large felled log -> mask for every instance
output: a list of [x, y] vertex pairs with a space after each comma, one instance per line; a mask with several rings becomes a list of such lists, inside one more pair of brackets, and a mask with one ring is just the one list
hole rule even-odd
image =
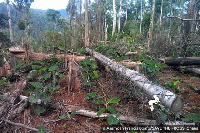
[[153, 95], [157, 95], [161, 103], [162, 104], [166, 107], [171, 109], [174, 112], [179, 112], [183, 107], [183, 99], [172, 92], [160, 86], [156, 85], [151, 82], [143, 75], [137, 72], [138, 71], [131, 70], [125, 67], [110, 59], [99, 53], [92, 50], [88, 48], [86, 48], [86, 51], [92, 55], [92, 56], [106, 65], [110, 67], [110, 69], [120, 74], [125, 78], [131, 81], [137, 86], [141, 89], [147, 94], [151, 96], [153, 99]]
[[[14, 47], [10, 48], [9, 47], [10, 56], [18, 58], [24, 59], [26, 58], [26, 54], [25, 50], [22, 49], [24, 48], [17, 47], [17, 50], [16, 48], [15, 50], [16, 47], [12, 48]], [[49, 59], [53, 54], [38, 53], [30, 52], [28, 54], [29, 59], [36, 60], [45, 59]], [[69, 55], [67, 55], [68, 60], [71, 61], [74, 57], [74, 59], [76, 62], [80, 62], [80, 61], [85, 59], [87, 57], [83, 56]], [[63, 54], [56, 54], [56, 58], [63, 58], [66, 56]]]
[[182, 69], [182, 70], [186, 72], [190, 72], [200, 75], [200, 67], [185, 67], [180, 69]]
[[180, 57], [176, 58], [172, 57], [165, 57], [164, 61], [167, 65], [174, 66], [183, 66], [196, 65], [200, 65], [200, 57]]

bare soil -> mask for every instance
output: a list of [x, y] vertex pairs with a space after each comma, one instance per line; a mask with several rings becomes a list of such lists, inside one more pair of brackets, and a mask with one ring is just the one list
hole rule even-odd
[[[25, 111], [12, 121], [18, 123], [22, 123], [28, 126], [37, 128], [41, 125], [45, 126], [46, 130], [55, 133], [96, 133], [101, 132], [101, 127], [104, 125], [108, 125], [107, 121], [101, 119], [93, 118], [72, 114], [68, 117], [64, 119], [60, 119], [58, 117], [67, 111], [60, 109], [50, 109], [43, 115], [39, 116], [33, 113], [34, 107], [29, 106]], [[135, 87], [131, 83], [124, 79], [119, 76], [117, 76], [113, 73], [109, 73], [105, 71], [104, 67], [99, 67], [100, 74], [100, 78], [96, 81], [96, 85], [90, 87], [91, 91], [96, 92], [101, 96], [114, 97], [118, 97], [121, 99], [120, 103], [116, 105], [116, 109], [118, 113], [128, 116], [148, 118], [148, 119], [152, 119], [150, 111], [148, 107], [148, 101], [145, 101], [145, 97], [138, 97], [135, 92]], [[200, 109], [196, 108], [200, 106], [200, 95], [195, 91], [200, 89], [200, 76], [191, 74], [185, 74], [173, 69], [167, 67], [161, 71], [159, 80], [163, 87], [167, 81], [176, 81], [177, 78], [180, 79], [180, 83], [178, 84], [181, 90], [179, 94], [183, 97], [184, 101], [184, 108], [180, 113], [184, 116], [185, 114], [192, 113], [200, 113]], [[58, 103], [63, 106], [70, 106], [77, 109], [84, 109], [97, 111], [92, 106], [91, 101], [85, 100], [83, 99], [87, 93], [83, 84], [80, 88], [72, 90], [69, 94], [66, 88], [68, 86], [67, 83], [62, 83], [61, 89], [57, 92], [53, 98], [53, 102]], [[34, 131], [28, 131], [27, 129], [7, 124], [4, 131], [9, 132], [20, 132], [25, 133], [32, 132]]]

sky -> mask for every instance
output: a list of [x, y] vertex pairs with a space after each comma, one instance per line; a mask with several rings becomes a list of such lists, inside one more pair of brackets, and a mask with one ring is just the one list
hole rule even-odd
[[[68, 3], [69, 0], [33, 0], [35, 1], [31, 4], [31, 8], [37, 9], [41, 9], [45, 10], [49, 9], [53, 9], [57, 10], [62, 9], [66, 9], [66, 7]], [[0, 0], [0, 2], [4, 2], [6, 0]]]

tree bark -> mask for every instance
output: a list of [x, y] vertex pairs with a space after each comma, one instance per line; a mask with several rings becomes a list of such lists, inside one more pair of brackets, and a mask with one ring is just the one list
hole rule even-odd
[[152, 36], [153, 32], [153, 25], [154, 21], [155, 7], [155, 0], [153, 0], [152, 6], [152, 10], [151, 19], [149, 31], [148, 44], [148, 51], [150, 51], [150, 46], [153, 36], [152, 38], [153, 34]]
[[142, 0], [141, 1], [141, 8], [140, 21], [140, 35], [142, 32]]
[[[170, 22], [168, 23], [170, 23], [169, 28], [168, 37], [170, 45], [171, 43], [171, 30], [172, 22], [170, 21], [172, 21], [171, 17], [169, 19]], [[170, 0], [170, 16], [171, 16], [173, 16], [172, 5], [172, 0]]]
[[89, 1], [85, 0], [85, 45], [86, 47], [90, 45], [89, 36], [89, 26], [88, 13], [88, 2]]
[[167, 65], [174, 66], [183, 66], [196, 65], [200, 65], [200, 57], [180, 57], [176, 58], [170, 57], [165, 57], [164, 61]]
[[[183, 39], [183, 43], [181, 56], [182, 56], [186, 57], [187, 55], [186, 56], [188, 44], [189, 36], [191, 32], [191, 24], [193, 24], [189, 21], [186, 21], [185, 24], [184, 32]], [[195, 2], [195, 0], [190, 0], [190, 3], [188, 9], [187, 15], [187, 19], [192, 19], [193, 18], [193, 14]]]
[[66, 23], [64, 21], [63, 26], [63, 30], [64, 36], [63, 34], [64, 38], [64, 50], [65, 58], [64, 56], [65, 64], [65, 69], [69, 68], [68, 67], [67, 62], [67, 49], [66, 36]]
[[9, 26], [10, 38], [11, 42], [13, 42], [13, 38], [12, 29], [11, 17], [10, 13], [10, 9], [9, 2], [11, 1], [7, 0], [6, 0], [7, 8], [8, 15], [9, 19]]
[[163, 10], [162, 12], [163, 6], [163, 0], [161, 2], [161, 9], [159, 10], [161, 10], [159, 18], [159, 23], [161, 29], [162, 23], [162, 16]]
[[[24, 59], [25, 59], [26, 55], [25, 50], [21, 49], [23, 48], [17, 47], [17, 49], [14, 48], [16, 47], [11, 47], [13, 48], [9, 48], [10, 56], [19, 58]], [[30, 52], [29, 53], [29, 59], [36, 60], [45, 59], [49, 59], [53, 54], [38, 53]], [[71, 61], [74, 57], [74, 59], [76, 62], [80, 62], [80, 61], [85, 59], [87, 57], [85, 56], [80, 56], [72, 55], [68, 55], [66, 56], [66, 54], [56, 54], [56, 58], [65, 58], [65, 55], [69, 61]]]
[[121, 10], [122, 0], [120, 0], [120, 5], [119, 12], [118, 25], [118, 35], [120, 33], [121, 27]]
[[114, 35], [116, 27], [116, 23], [117, 19], [116, 16], [117, 18], [116, 9], [116, 5], [115, 0], [113, 0], [113, 24], [112, 37]]
[[200, 75], [200, 67], [185, 67], [181, 69], [185, 72], [189, 72], [194, 73], [198, 75]]
[[183, 107], [183, 99], [172, 92], [162, 87], [156, 85], [151, 82], [143, 75], [137, 72], [138, 71], [131, 70], [125, 67], [110, 59], [99, 53], [92, 50], [88, 48], [86, 48], [86, 51], [95, 58], [100, 61], [104, 64], [108, 66], [112, 70], [118, 73], [125, 78], [131, 81], [137, 86], [145, 93], [152, 97], [153, 99], [153, 95], [157, 95], [161, 103], [162, 104], [166, 107], [171, 109], [174, 112], [179, 112]]

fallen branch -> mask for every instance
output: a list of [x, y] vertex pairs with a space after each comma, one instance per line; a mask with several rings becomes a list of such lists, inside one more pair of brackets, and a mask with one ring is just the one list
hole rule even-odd
[[[117, 119], [121, 121], [119, 122], [132, 124], [147, 125], [157, 125], [157, 124], [156, 120], [150, 120], [142, 118], [127, 116], [119, 115], [121, 116]], [[99, 116], [98, 117], [97, 112], [86, 110], [82, 109], [75, 112], [78, 113], [80, 115], [81, 115], [94, 118], [105, 118], [109, 115], [111, 114], [107, 113], [104, 113]], [[117, 116], [113, 114], [112, 114], [115, 118]]]
[[13, 125], [22, 127], [30, 130], [38, 132], [39, 130], [35, 128], [30, 127], [21, 123], [17, 123], [10, 121], [6, 119], [4, 121], [8, 123]]
[[[136, 125], [147, 125], [145, 126], [149, 125], [153, 126], [154, 125], [160, 125], [160, 123], [159, 123], [155, 120], [151, 120], [142, 118], [127, 116], [119, 115], [121, 116], [117, 119], [122, 123], [126, 123]], [[81, 109], [81, 110], [76, 111], [77, 114], [89, 117], [96, 118], [105, 118], [105, 120], [108, 115], [112, 115], [108, 113], [104, 113], [99, 116], [98, 117], [97, 112], [92, 111], [88, 110]], [[195, 125], [195, 123], [190, 123], [182, 121], [166, 121], [162, 124], [165, 125], [171, 126], [176, 125]], [[117, 116], [115, 115], [111, 114], [115, 117]]]
[[171, 109], [174, 112], [179, 112], [183, 107], [183, 99], [172, 92], [160, 86], [156, 85], [151, 82], [143, 75], [137, 72], [138, 71], [131, 70], [125, 67], [110, 59], [99, 53], [92, 50], [88, 48], [86, 48], [86, 51], [95, 58], [100, 61], [104, 64], [110, 67], [110, 69], [118, 73], [124, 77], [125, 78], [131, 81], [137, 86], [141, 89], [147, 94], [151, 96], [153, 99], [153, 95], [157, 95], [161, 103], [162, 104], [166, 107]]

